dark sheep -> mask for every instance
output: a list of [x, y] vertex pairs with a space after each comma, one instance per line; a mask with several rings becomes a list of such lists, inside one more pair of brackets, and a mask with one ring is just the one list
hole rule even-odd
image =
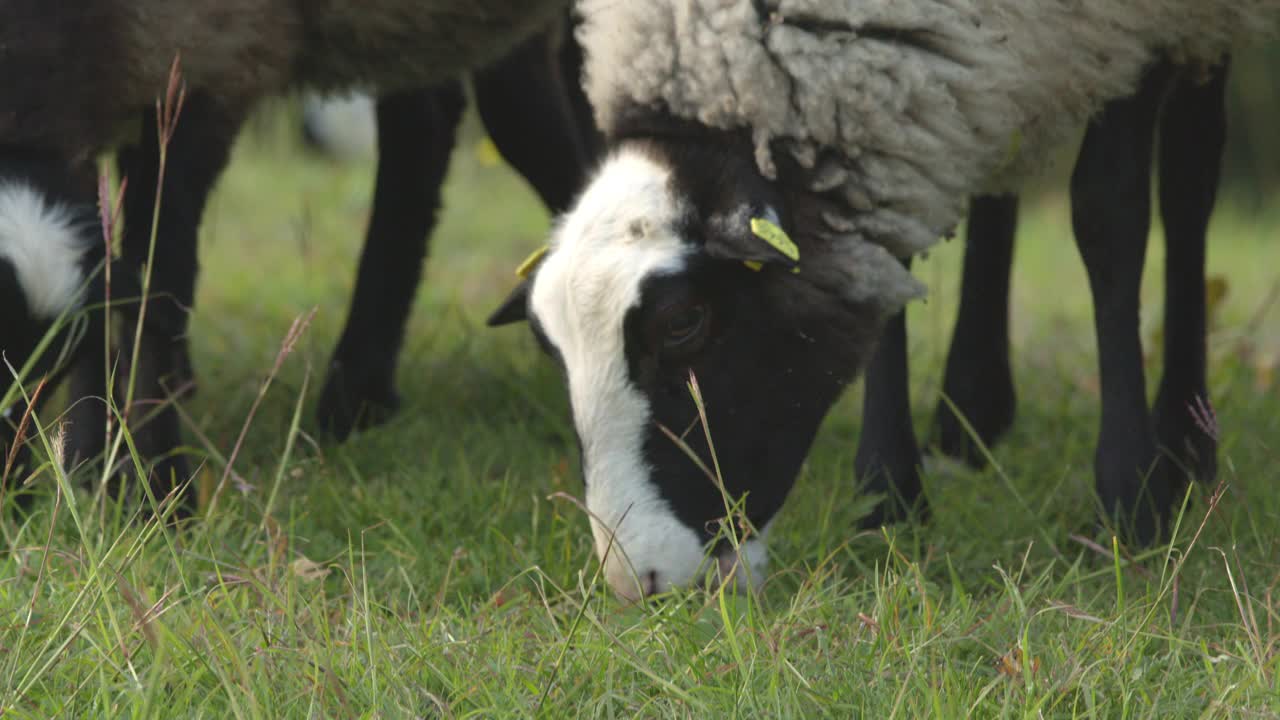
[[[196, 231], [207, 195], [227, 161], [230, 146], [254, 101], [297, 84], [325, 89], [361, 84], [382, 90], [378, 111], [382, 141], [375, 202], [349, 323], [335, 354], [321, 409], [324, 422], [339, 436], [395, 404], [390, 378], [426, 247], [464, 98], [456, 74], [496, 57], [554, 18], [565, 2], [452, 2], [360, 4], [358, 13], [341, 3], [310, 3], [298, 8], [268, 2], [240, 2], [213, 8], [99, 1], [73, 9], [22, 0], [7, 2], [0, 41], [6, 71], [0, 81], [0, 213], [6, 197], [17, 197], [22, 233], [11, 233], [14, 223], [0, 216], [0, 260], [8, 259], [5, 247], [33, 248], [51, 273], [24, 277], [22, 262], [0, 262], [0, 293], [16, 297], [0, 328], [0, 346], [19, 367], [57, 314], [72, 310], [87, 298], [79, 289], [102, 259], [102, 244], [95, 220], [93, 156], [115, 144], [135, 124], [136, 139], [118, 152], [121, 175], [128, 176], [122, 249], [112, 281], [115, 297], [138, 295], [135, 279], [147, 256], [159, 158], [153, 97], [162, 92], [173, 55], [179, 51], [187, 98], [169, 143], [148, 316], [140, 350], [139, 400], [186, 396], [193, 387], [184, 331], [196, 281]], [[176, 412], [168, 406], [135, 434], [142, 455], [159, 460], [152, 473], [153, 490], [161, 497], [187, 479]], [[516, 60], [494, 65], [500, 91], [524, 91], [521, 101], [540, 104], [529, 116], [569, 112], [555, 100], [537, 96], [517, 80], [555, 71], [548, 60], [528, 64], [546, 44], [545, 37], [511, 53]], [[567, 201], [582, 171], [564, 149], [576, 142], [567, 125], [548, 120], [552, 134], [524, 139], [559, 159], [557, 178], [535, 177], [535, 182]], [[81, 402], [73, 409], [71, 455], [86, 459], [100, 452], [105, 408], [98, 402]], [[78, 363], [72, 385], [72, 397], [102, 396], [106, 386], [102, 359], [90, 353]], [[66, 370], [67, 363], [39, 356], [30, 378]], [[495, 140], [508, 155], [519, 150], [495, 134]], [[22, 403], [5, 411], [16, 418], [26, 408]], [[86, 296], [100, 299], [101, 287], [95, 283]], [[95, 323], [83, 335], [102, 332]]]

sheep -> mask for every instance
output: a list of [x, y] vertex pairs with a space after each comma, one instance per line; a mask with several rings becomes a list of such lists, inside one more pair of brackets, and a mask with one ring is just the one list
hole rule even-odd
[[[244, 117], [258, 99], [299, 85], [329, 91], [365, 85], [379, 89], [402, 156], [380, 168], [380, 191], [365, 257], [419, 229], [424, 236], [434, 210], [412, 194], [415, 187], [427, 192], [441, 180], [414, 164], [415, 153], [432, 153], [435, 136], [428, 129], [449, 111], [424, 100], [415, 88], [443, 81], [495, 58], [563, 12], [568, 0], [456, 2], [287, 3], [270, 0], [236, 0], [230, 3], [172, 3], [99, 0], [70, 7], [33, 0], [1, 0], [0, 5], [0, 138], [0, 213], [0, 295], [24, 299], [0, 324], [0, 348], [18, 368], [56, 315], [69, 314], [97, 292], [83, 285], [105, 254], [93, 218], [95, 155], [116, 146], [134, 126], [137, 139], [120, 150], [119, 163], [133, 190], [126, 193], [122, 254], [114, 282], [128, 282], [147, 260], [160, 153], [154, 97], [163, 92], [174, 57], [179, 55], [186, 92], [181, 118], [167, 143], [163, 199], [158, 219], [151, 302], [140, 350], [139, 400], [189, 393], [191, 375], [185, 339], [186, 313], [193, 301], [196, 270], [195, 233], [207, 194], [221, 172]], [[143, 457], [159, 458], [151, 482], [159, 498], [188, 477], [179, 448], [178, 417], [170, 406], [134, 435]], [[79, 403], [73, 408], [72, 446], [80, 457], [93, 457], [102, 446], [103, 404]], [[71, 390], [74, 396], [102, 395], [108, 384], [100, 357], [78, 361]], [[366, 303], [358, 292], [351, 315], [388, 303], [392, 289]], [[398, 288], [412, 294], [419, 270], [399, 267]], [[400, 338], [394, 326], [378, 337], [394, 350]], [[378, 219], [412, 221], [401, 228], [377, 224]], [[5, 413], [20, 416], [26, 407], [20, 402]]]
[[[761, 578], [769, 523], [784, 500], [824, 414], [870, 356], [883, 322], [924, 290], [900, 262], [953, 231], [970, 195], [1011, 187], [1042, 163], [1046, 150], [1108, 103], [1160, 84], [1147, 70], [1162, 58], [1211, 63], [1280, 14], [1278, 0], [1204, 3], [1176, 0], [1125, 3], [989, 0], [860, 1], [659, 0], [644, 4], [583, 0], [586, 90], [613, 152], [556, 231], [540, 264], [491, 317], [495, 325], [527, 317], [536, 338], [563, 366], [583, 458], [587, 509], [606, 578], [617, 593], [633, 598], [700, 578], [709, 542], [715, 568], [744, 567], [753, 583]], [[1142, 134], [1140, 102], [1108, 109], [1096, 122], [1114, 130], [1099, 134], [1076, 175], [1076, 232], [1098, 304], [1115, 312], [1098, 314], [1100, 335], [1136, 338], [1136, 273], [1104, 266], [1140, 267], [1141, 245], [1112, 241], [1135, 236], [1131, 219], [1111, 225], [1086, 210], [1107, 207], [1108, 182], [1128, 183], [1140, 164], [1128, 142]], [[718, 489], [667, 435], [689, 427], [695, 414], [683, 386], [692, 371], [699, 381], [718, 455], [717, 470], [731, 499], [747, 496], [746, 518], [758, 530], [734, 550], [708, 530], [726, 507]], [[1098, 445], [1098, 491], [1109, 514], [1129, 519], [1140, 540], [1153, 537], [1166, 497], [1143, 487], [1138, 449]], [[1140, 383], [1125, 364], [1103, 357], [1103, 396], [1128, 398], [1114, 387]], [[683, 437], [709, 468], [710, 452], [700, 432]], [[1102, 432], [1103, 442], [1125, 437], [1133, 428]]]

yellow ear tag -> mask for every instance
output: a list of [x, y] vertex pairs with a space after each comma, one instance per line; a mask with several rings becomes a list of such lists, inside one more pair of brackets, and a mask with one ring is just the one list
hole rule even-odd
[[518, 267], [515, 272], [516, 276], [522, 279], [526, 279], [541, 262], [549, 251], [549, 246], [545, 245], [532, 252]]
[[752, 218], [750, 224], [752, 233], [763, 240], [782, 254], [794, 262], [799, 262], [799, 249], [791, 240], [784, 230], [769, 220], [762, 218]]
[[[752, 218], [750, 224], [752, 233], [763, 240], [793, 262], [799, 262], [799, 249], [782, 228], [768, 219], [760, 218]], [[754, 261], [743, 261], [744, 265], [754, 271], [759, 272], [763, 266], [762, 262]], [[799, 266], [792, 268], [791, 273], [799, 274]]]

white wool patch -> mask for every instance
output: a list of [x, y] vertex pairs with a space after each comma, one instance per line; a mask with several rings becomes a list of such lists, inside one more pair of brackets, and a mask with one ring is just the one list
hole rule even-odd
[[81, 260], [89, 241], [77, 227], [70, 209], [61, 204], [49, 203], [41, 192], [24, 183], [2, 182], [0, 186], [0, 258], [13, 265], [30, 310], [40, 319], [52, 319], [80, 301], [78, 294], [84, 279]]
[[610, 585], [623, 597], [635, 597], [637, 576], [641, 581], [654, 572], [660, 590], [694, 581], [703, 562], [704, 548], [698, 534], [679, 521], [653, 481], [643, 457], [643, 441], [653, 421], [648, 401], [629, 379], [623, 328], [624, 315], [640, 301], [641, 284], [649, 277], [681, 271], [689, 248], [677, 235], [673, 225], [683, 209], [668, 187], [670, 170], [636, 152], [623, 152], [609, 159], [553, 237], [550, 250], [535, 275], [530, 298], [531, 311], [564, 360], [573, 414], [583, 452], [587, 505], [597, 549]]
[[325, 152], [341, 160], [351, 160], [367, 158], [376, 152], [377, 138], [376, 110], [373, 100], [365, 93], [353, 92], [345, 95], [321, 95], [308, 92], [303, 99], [303, 124], [310, 138]]

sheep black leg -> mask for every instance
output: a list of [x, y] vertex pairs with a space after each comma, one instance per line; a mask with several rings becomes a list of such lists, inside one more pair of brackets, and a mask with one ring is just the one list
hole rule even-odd
[[[1010, 277], [1017, 220], [1017, 195], [977, 196], [971, 201], [967, 227], [960, 305], [946, 364], [943, 387], [944, 399], [940, 400], [934, 414], [933, 444], [942, 454], [962, 459], [973, 467], [982, 467], [987, 459], [979, 447], [989, 447], [1007, 431], [1013, 422], [1016, 401], [1010, 362], [1008, 322]], [[977, 443], [966, 428], [966, 422], [977, 435]]]
[[[158, 501], [190, 479], [186, 459], [179, 452], [181, 441], [180, 417], [172, 404], [194, 392], [194, 380], [186, 335], [188, 314], [193, 306], [197, 274], [197, 233], [208, 196], [225, 166], [245, 114], [244, 108], [225, 106], [202, 92], [189, 93], [166, 149], [167, 156], [157, 224], [148, 303], [139, 345], [132, 347], [139, 303], [121, 304], [126, 322], [121, 333], [125, 348], [118, 366], [119, 383], [127, 385], [131, 351], [137, 351], [137, 364], [132, 405], [126, 410], [135, 443], [142, 458], [156, 460], [149, 472], [151, 488]], [[129, 180], [124, 202], [125, 222], [122, 237], [122, 267], [142, 278], [152, 241], [152, 223], [161, 158], [154, 110], [145, 111], [139, 143], [119, 153], [120, 173]], [[179, 497], [178, 515], [194, 511], [194, 491]]]
[[572, 69], [562, 70], [550, 33], [543, 33], [527, 41], [494, 65], [475, 73], [473, 77], [477, 109], [488, 133], [505, 160], [527, 180], [553, 213], [566, 211], [582, 186], [590, 152], [590, 137], [579, 126], [569, 91]]
[[1077, 243], [1087, 270], [1093, 298], [1101, 387], [1101, 421], [1095, 458], [1096, 487], [1105, 512], [1135, 541], [1146, 544], [1154, 541], [1166, 523], [1171, 493], [1162, 466], [1158, 466], [1154, 432], [1147, 410], [1141, 343], [1139, 333], [1139, 291], [1150, 222], [1150, 179], [1154, 128], [1168, 70], [1162, 66], [1149, 72], [1135, 96], [1110, 102], [1088, 127], [1071, 180], [1072, 219]]
[[[68, 411], [69, 422], [67, 456], [69, 469], [100, 457], [106, 446], [107, 434], [107, 410], [106, 393], [110, 390], [107, 373], [108, 353], [106, 334], [107, 330], [105, 313], [95, 313], [81, 350], [69, 374], [69, 397], [72, 404]], [[96, 302], [105, 298], [95, 297]], [[131, 298], [136, 293], [127, 293]]]
[[421, 277], [430, 233], [436, 221], [442, 189], [465, 101], [461, 86], [454, 81], [427, 92], [419, 90], [386, 95], [377, 102], [379, 153], [373, 208], [346, 325], [334, 353], [318, 407], [318, 425], [338, 440], [345, 439], [353, 430], [385, 422], [397, 410], [400, 401], [394, 387], [394, 372], [408, 317]]
[[1216, 439], [1195, 421], [1200, 402], [1208, 406], [1206, 382], [1206, 316], [1205, 259], [1207, 226], [1214, 206], [1226, 133], [1225, 92], [1227, 69], [1225, 65], [1215, 68], [1207, 79], [1195, 78], [1191, 72], [1183, 72], [1165, 105], [1161, 122], [1159, 196], [1166, 241], [1164, 370], [1152, 415], [1160, 448], [1170, 455], [1177, 467], [1174, 472], [1180, 479], [1184, 474], [1206, 483], [1216, 476]]
[[920, 472], [922, 461], [911, 418], [905, 310], [892, 317], [886, 326], [865, 375], [862, 430], [854, 464], [856, 478], [866, 492], [884, 495], [883, 500], [858, 524], [863, 528], [873, 528], [907, 519], [913, 509], [924, 517], [928, 511], [927, 500], [923, 494]]

